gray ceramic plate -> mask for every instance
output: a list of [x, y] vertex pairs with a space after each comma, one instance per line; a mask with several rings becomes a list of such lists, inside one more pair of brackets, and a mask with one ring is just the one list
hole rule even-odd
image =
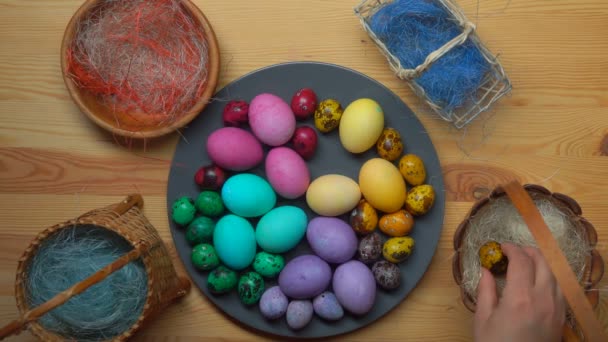
[[[315, 316], [310, 324], [302, 330], [294, 331], [287, 326], [284, 318], [274, 321], [267, 321], [260, 314], [257, 306], [247, 307], [240, 303], [236, 290], [228, 294], [219, 296], [211, 294], [206, 287], [207, 272], [196, 271], [190, 260], [191, 246], [186, 242], [184, 230], [176, 225], [169, 219], [173, 239], [179, 255], [192, 280], [211, 302], [227, 315], [247, 326], [274, 335], [305, 338], [324, 337], [346, 333], [368, 325], [386, 314], [405, 299], [423, 276], [428, 267], [435, 252], [443, 223], [445, 198], [441, 167], [433, 145], [423, 126], [408, 107], [393, 92], [374, 80], [358, 72], [334, 65], [307, 62], [275, 65], [253, 72], [231, 83], [215, 95], [216, 101], [210, 104], [182, 133], [184, 137], [177, 146], [169, 176], [167, 196], [167, 207], [170, 214], [173, 200], [184, 195], [195, 199], [200, 191], [192, 178], [199, 167], [210, 164], [205, 148], [206, 140], [209, 134], [222, 126], [222, 111], [227, 100], [242, 99], [249, 101], [259, 93], [268, 92], [276, 94], [289, 103], [293, 94], [300, 88], [307, 87], [313, 88], [320, 99], [335, 98], [345, 107], [355, 99], [366, 97], [374, 99], [381, 105], [385, 113], [385, 125], [396, 128], [402, 135], [405, 145], [405, 152], [420, 155], [427, 169], [427, 182], [435, 188], [436, 196], [435, 205], [427, 215], [417, 219], [411, 236], [416, 240], [415, 250], [407, 261], [401, 264], [402, 284], [396, 291], [388, 292], [379, 289], [374, 308], [364, 317], [355, 317], [348, 314], [339, 322], [327, 322]], [[338, 173], [357, 180], [360, 167], [366, 160], [377, 156], [374, 148], [361, 155], [354, 155], [345, 151], [339, 142], [338, 131], [323, 135], [319, 133], [319, 144], [315, 156], [308, 163], [312, 179], [331, 173]], [[279, 198], [277, 205], [292, 204], [305, 209], [310, 220], [316, 216], [306, 205], [305, 198], [290, 201]], [[285, 255], [287, 261], [300, 254], [311, 253], [305, 238], [298, 247]], [[249, 172], [264, 176], [263, 164]], [[266, 281], [266, 288], [275, 285], [275, 281]], [[314, 125], [311, 119], [303, 124]]]

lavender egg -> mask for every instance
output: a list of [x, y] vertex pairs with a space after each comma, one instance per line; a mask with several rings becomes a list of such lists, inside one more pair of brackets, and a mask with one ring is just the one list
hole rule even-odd
[[340, 219], [333, 217], [317, 217], [309, 222], [306, 233], [307, 239], [312, 249], [316, 254], [327, 262], [339, 264], [350, 260], [355, 254], [357, 250], [358, 244], [357, 236], [349, 224]]
[[260, 311], [264, 317], [270, 320], [277, 319], [285, 315], [289, 303], [287, 297], [283, 293], [277, 285], [266, 290], [262, 296], [260, 300], [259, 305]]
[[309, 300], [295, 300], [290, 302], [287, 309], [286, 318], [288, 326], [293, 329], [296, 330], [304, 328], [312, 320], [313, 312], [313, 306]]
[[288, 262], [284, 269], [280, 273], [278, 281], [280, 288], [286, 296], [296, 299], [309, 299], [321, 293], [327, 288], [331, 281], [331, 269], [329, 265], [320, 258], [314, 255], [303, 255], [295, 258]]
[[335, 295], [331, 292], [324, 292], [313, 299], [313, 308], [315, 313], [320, 317], [326, 320], [333, 321], [340, 320], [344, 315], [344, 311], [342, 307], [339, 303]]
[[337, 267], [334, 273], [333, 280], [333, 290], [340, 304], [348, 311], [356, 315], [363, 315], [369, 312], [372, 308], [374, 304], [376, 295], [376, 281], [371, 271], [366, 265], [359, 261], [352, 260]]

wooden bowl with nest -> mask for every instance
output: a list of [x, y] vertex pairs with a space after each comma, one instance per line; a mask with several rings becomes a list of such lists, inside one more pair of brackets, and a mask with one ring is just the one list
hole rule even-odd
[[220, 54], [217, 40], [210, 23], [198, 7], [188, 0], [128, 0], [119, 2], [107, 0], [86, 0], [73, 16], [65, 30], [61, 50], [61, 61], [63, 78], [71, 96], [82, 112], [98, 125], [116, 135], [131, 138], [154, 138], [174, 132], [191, 122], [206, 106], [215, 92], [220, 70]]
[[[496, 187], [490, 195], [474, 204], [467, 216], [457, 229], [453, 238], [455, 254], [452, 266], [455, 283], [460, 286], [462, 303], [473, 313], [476, 309], [476, 291], [481, 275], [481, 266], [478, 253], [481, 246], [491, 240], [501, 243], [510, 242], [522, 246], [535, 246], [535, 241], [526, 225], [502, 187]], [[530, 184], [523, 186], [534, 202], [575, 274], [591, 305], [595, 308], [599, 301], [599, 291], [597, 287], [604, 273], [604, 262], [596, 247], [598, 240], [597, 232], [592, 224], [582, 216], [582, 209], [576, 201], [567, 195], [555, 193], [539, 185]], [[571, 314], [569, 312], [567, 323], [574, 333], [583, 336]], [[497, 277], [497, 290], [501, 293], [505, 283], [504, 277]]]

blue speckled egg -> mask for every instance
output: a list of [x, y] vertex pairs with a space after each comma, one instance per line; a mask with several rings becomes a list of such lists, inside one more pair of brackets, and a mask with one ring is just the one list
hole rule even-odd
[[217, 222], [213, 235], [213, 242], [218, 256], [223, 264], [234, 270], [241, 270], [246, 268], [253, 262], [256, 252], [256, 243], [254, 230], [252, 225], [244, 218], [230, 214], [223, 217]]
[[221, 196], [226, 207], [233, 213], [239, 216], [251, 218], [252, 217], [258, 217], [263, 215], [270, 211], [276, 204], [276, 195], [270, 184], [266, 180], [259, 176], [247, 173], [242, 173], [229, 178], [223, 186]]
[[282, 292], [278, 286], [274, 286], [266, 290], [260, 299], [259, 306], [261, 314], [266, 318], [270, 320], [281, 318], [286, 313], [288, 305], [288, 299]]
[[261, 218], [256, 227], [256, 240], [260, 247], [266, 251], [272, 253], [283, 253], [289, 251], [297, 245], [305, 234], [308, 221], [306, 214], [302, 209], [294, 206], [281, 206], [270, 211]]
[[294, 330], [298, 330], [303, 328], [311, 322], [313, 315], [313, 307], [312, 303], [308, 300], [294, 300], [289, 303], [286, 314], [286, 320], [289, 327]]
[[344, 311], [342, 307], [339, 303], [335, 295], [331, 292], [326, 291], [314, 298], [313, 303], [313, 308], [315, 313], [320, 317], [324, 319], [332, 321], [339, 320], [344, 316]]

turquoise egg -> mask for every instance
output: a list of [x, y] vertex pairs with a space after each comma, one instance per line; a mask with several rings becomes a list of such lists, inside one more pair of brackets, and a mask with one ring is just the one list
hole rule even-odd
[[263, 215], [270, 211], [276, 204], [276, 195], [270, 184], [266, 180], [259, 176], [246, 173], [242, 173], [229, 178], [223, 186], [221, 196], [226, 207], [233, 213], [239, 216], [246, 217], [258, 217]]
[[242, 270], [249, 266], [253, 261], [256, 254], [256, 241], [253, 226], [244, 218], [234, 215], [229, 214], [221, 218], [216, 224], [213, 236], [213, 243], [218, 256], [222, 263], [234, 270]]
[[263, 216], [259, 221], [256, 228], [256, 240], [259, 246], [267, 252], [272, 253], [283, 253], [288, 251], [297, 246], [305, 234], [308, 221], [306, 214], [302, 209], [294, 206], [282, 206], [274, 209]]

